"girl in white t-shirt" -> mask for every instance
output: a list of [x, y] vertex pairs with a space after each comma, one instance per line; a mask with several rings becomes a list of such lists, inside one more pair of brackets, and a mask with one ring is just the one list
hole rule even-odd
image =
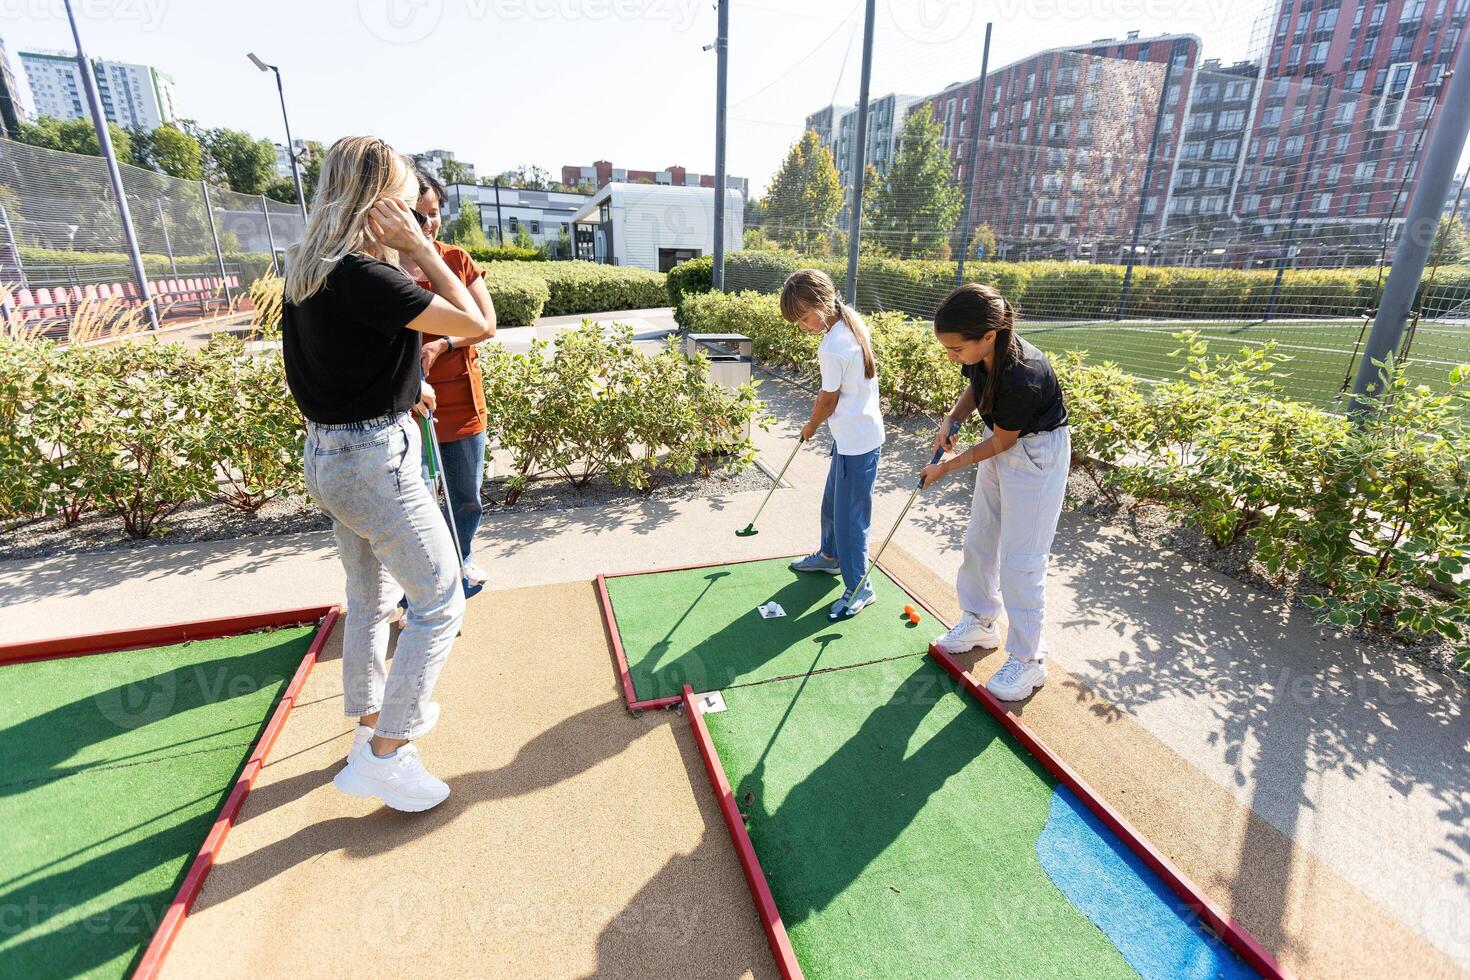
[[838, 299], [833, 281], [820, 270], [806, 269], [793, 272], [784, 283], [779, 302], [783, 318], [808, 332], [824, 334], [818, 352], [822, 387], [800, 436], [809, 442], [825, 420], [835, 443], [824, 494], [821, 515], [821, 542], [818, 551], [791, 563], [792, 570], [842, 575], [845, 585], [844, 594], [831, 608], [832, 615], [853, 616], [877, 597], [870, 580], [858, 595], [853, 593], [866, 571], [873, 491], [881, 447], [885, 440], [877, 379], [877, 368], [868, 328], [857, 313]]

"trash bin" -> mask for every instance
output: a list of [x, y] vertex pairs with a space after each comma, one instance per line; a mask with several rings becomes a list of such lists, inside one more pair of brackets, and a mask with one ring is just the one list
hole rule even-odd
[[[692, 360], [700, 350], [708, 357], [710, 379], [728, 390], [733, 391], [750, 382], [752, 377], [753, 343], [749, 337], [737, 333], [707, 334], [690, 333], [684, 336], [684, 355]], [[749, 437], [748, 423], [742, 435]]]

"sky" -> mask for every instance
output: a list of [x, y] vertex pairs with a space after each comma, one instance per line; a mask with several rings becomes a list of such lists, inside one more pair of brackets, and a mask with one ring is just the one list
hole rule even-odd
[[[181, 113], [207, 126], [229, 126], [281, 142], [284, 132], [273, 80], [246, 60], [250, 50], [282, 70], [294, 136], [327, 141], [354, 133], [376, 133], [405, 152], [446, 148], [484, 175], [531, 163], [559, 175], [561, 166], [605, 159], [620, 167], [657, 170], [677, 164], [702, 173], [714, 172], [715, 52], [716, 15], [713, 0], [258, 0], [227, 4], [202, 0], [74, 0], [85, 48], [91, 57], [153, 65], [174, 78]], [[994, 20], [991, 66], [1002, 65], [1042, 49], [1126, 34], [1195, 33], [1203, 40], [1204, 55], [1228, 62], [1249, 56], [1267, 0], [878, 0], [871, 92], [923, 95], [979, 74], [985, 17]], [[806, 114], [831, 102], [856, 103], [860, 82], [862, 0], [731, 0], [727, 170], [760, 192], [801, 130]], [[0, 0], [0, 32], [18, 75], [20, 49], [74, 50], [61, 0]]]

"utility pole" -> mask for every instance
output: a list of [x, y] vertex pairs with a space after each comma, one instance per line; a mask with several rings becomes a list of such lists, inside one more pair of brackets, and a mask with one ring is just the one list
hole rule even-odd
[[715, 187], [712, 285], [715, 290], [724, 290], [726, 199], [726, 126], [728, 59], [729, 0], [718, 0], [718, 23], [716, 43], [717, 70], [715, 154]]
[[971, 211], [973, 204], [973, 189], [977, 179], [979, 149], [981, 143], [980, 134], [986, 118], [984, 110], [990, 48], [993, 23], [987, 22], [985, 32], [982, 59], [982, 67], [978, 84], [967, 161], [961, 240], [957, 265], [956, 285], [962, 286], [972, 229]]
[[159, 329], [159, 319], [152, 297], [118, 164], [105, 117], [101, 109], [100, 98], [90, 61], [85, 55], [71, 1], [64, 0], [66, 12], [73, 34], [77, 60], [101, 150], [118, 206], [121, 226], [140, 297], [153, 330]]
[[1470, 43], [1462, 43], [1443, 98], [1431, 141], [1425, 151], [1418, 178], [1374, 323], [1359, 365], [1350, 410], [1358, 416], [1370, 408], [1365, 397], [1379, 386], [1382, 369], [1374, 362], [1387, 363], [1398, 352], [1415, 298], [1438, 229], [1443, 207], [1451, 186], [1457, 161], [1470, 133]]
[[856, 305], [863, 189], [867, 160], [867, 122], [874, 36], [876, 0], [866, 0], [862, 63], [861, 67], [860, 94], [856, 127], [852, 192], [849, 217], [849, 250], [847, 276], [844, 293], [849, 306]]

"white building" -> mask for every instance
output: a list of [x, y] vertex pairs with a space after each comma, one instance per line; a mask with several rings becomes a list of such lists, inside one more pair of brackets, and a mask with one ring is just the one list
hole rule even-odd
[[[90, 59], [104, 116], [107, 120], [124, 128], [139, 127], [147, 131], [177, 120], [175, 84], [172, 78], [149, 66]], [[22, 51], [19, 55], [31, 91], [36, 115], [65, 119], [90, 118], [80, 69], [75, 57], [58, 53]]]
[[[663, 272], [684, 261], [714, 252], [714, 188], [611, 183], [596, 192], [574, 216], [576, 257], [608, 264], [639, 267]], [[740, 249], [743, 239], [744, 197], [739, 190], [727, 189], [725, 205], [725, 250]]]
[[444, 181], [443, 166], [446, 161], [453, 160], [464, 169], [463, 176], [472, 181], [476, 179], [475, 169], [473, 165], [457, 158], [453, 151], [442, 149], [431, 149], [413, 155], [413, 160], [427, 169], [439, 179]]
[[448, 185], [441, 217], [446, 229], [457, 217], [464, 202], [478, 203], [480, 224], [493, 245], [512, 244], [519, 231], [524, 229], [537, 247], [545, 245], [555, 248], [565, 231], [569, 248], [572, 218], [590, 198], [584, 194], [532, 190], [463, 183]]

